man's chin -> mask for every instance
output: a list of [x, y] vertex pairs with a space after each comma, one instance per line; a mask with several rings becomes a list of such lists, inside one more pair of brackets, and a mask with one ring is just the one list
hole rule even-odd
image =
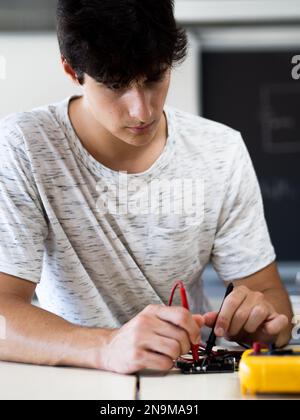
[[127, 144], [130, 146], [138, 147], [142, 147], [148, 145], [153, 142], [153, 141], [155, 137], [155, 133], [150, 133], [152, 134], [144, 135], [133, 135], [129, 137], [124, 138], [126, 137], [120, 138], [120, 139], [122, 142]]
[[127, 141], [125, 142], [130, 146], [132, 146], [137, 148], [144, 147], [150, 144], [153, 140], [152, 138], [147, 138], [149, 139], [139, 139], [137, 140], [135, 139]]

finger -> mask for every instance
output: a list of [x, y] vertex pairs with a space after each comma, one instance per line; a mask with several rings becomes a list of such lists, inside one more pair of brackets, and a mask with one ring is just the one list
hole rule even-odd
[[[232, 337], [236, 336], [244, 329], [249, 332], [246, 326], [250, 328], [252, 332], [256, 331], [257, 327], [261, 325], [266, 318], [270, 315], [270, 310], [264, 310], [262, 316], [262, 320], [260, 321], [261, 318], [260, 309], [256, 309], [252, 315], [252, 312], [254, 308], [260, 305], [267, 305], [262, 301], [261, 294], [257, 295], [256, 293], [250, 293], [234, 314], [228, 331], [228, 335]], [[256, 324], [259, 320], [260, 324]], [[256, 322], [257, 317], [259, 318]]]
[[252, 309], [248, 319], [243, 328], [247, 332], [251, 334], [257, 331], [262, 324], [267, 320], [271, 313], [271, 311], [267, 304], [262, 304], [258, 305], [257, 305]]
[[174, 366], [174, 360], [162, 354], [155, 352], [149, 351], [145, 351], [143, 357], [139, 363], [140, 369], [138, 370], [147, 369], [161, 371], [167, 371], [173, 368]]
[[[187, 309], [180, 307], [155, 306], [155, 315], [160, 319], [172, 323], [172, 324], [185, 330], [187, 333], [191, 342], [194, 344], [199, 344], [199, 327], [197, 322], [193, 318], [191, 314]], [[150, 311], [152, 310], [150, 305]], [[204, 325], [204, 319], [203, 322]]]
[[212, 328], [214, 325], [218, 316], [218, 313], [216, 312], [210, 312], [203, 315], [203, 316], [205, 323], [206, 326], [210, 328]]
[[245, 287], [241, 286], [234, 289], [232, 293], [224, 300], [223, 306], [218, 317], [215, 329], [215, 333], [218, 337], [222, 337], [227, 333], [229, 329], [234, 315], [238, 309], [246, 299], [250, 291]]
[[160, 336], [156, 336], [154, 340], [152, 336], [151, 338], [148, 342], [144, 344], [146, 350], [149, 350], [153, 352], [159, 353], [162, 355], [166, 356], [172, 360], [176, 360], [178, 357], [182, 355], [181, 351], [181, 347], [180, 343], [176, 340], [173, 339]]
[[[189, 337], [187, 333], [183, 328], [177, 327], [172, 324], [168, 322], [157, 319], [157, 322], [152, 330], [158, 335], [166, 338], [170, 338], [176, 340], [179, 344], [181, 348], [181, 352], [180, 353], [181, 355], [185, 354], [189, 352], [191, 347], [191, 343]], [[198, 343], [200, 343], [200, 336], [199, 339]]]
[[197, 315], [192, 315], [192, 317], [197, 324], [200, 330], [205, 324], [205, 321], [203, 316], [201, 315], [195, 314]]
[[287, 327], [289, 323], [288, 317], [285, 315], [274, 314], [276, 315], [269, 321], [264, 324], [264, 330], [268, 335], [273, 336], [277, 336]]

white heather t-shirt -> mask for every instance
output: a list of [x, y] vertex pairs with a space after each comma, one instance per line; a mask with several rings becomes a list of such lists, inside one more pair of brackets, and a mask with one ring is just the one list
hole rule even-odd
[[[37, 283], [37, 296], [42, 307], [76, 324], [93, 327], [116, 328], [128, 321], [150, 304], [167, 304], [172, 285], [177, 279], [185, 282], [192, 312], [202, 313], [205, 309], [201, 275], [210, 261], [222, 279], [227, 282], [248, 276], [264, 268], [276, 259], [265, 221], [261, 194], [252, 163], [240, 134], [232, 128], [165, 106], [168, 125], [168, 136], [166, 145], [160, 157], [147, 171], [137, 174], [118, 173], [104, 166], [93, 158], [82, 145], [73, 128], [68, 115], [69, 98], [61, 102], [10, 116], [0, 122], [0, 271]], [[175, 305], [181, 302], [176, 294]], [[143, 206], [145, 202], [151, 203], [151, 207]], [[181, 196], [171, 191], [182, 191]]]

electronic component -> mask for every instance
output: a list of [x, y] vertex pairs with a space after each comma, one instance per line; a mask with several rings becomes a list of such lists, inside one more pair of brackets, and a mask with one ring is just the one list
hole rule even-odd
[[199, 361], [197, 362], [193, 361], [193, 358], [189, 355], [179, 358], [176, 362], [176, 367], [181, 370], [182, 373], [187, 374], [199, 374], [222, 373], [233, 373], [238, 370], [239, 363], [241, 358], [244, 351], [232, 351], [223, 349], [219, 349], [216, 351], [212, 350], [210, 355], [208, 358], [205, 353], [206, 349], [205, 346], [200, 346], [199, 353]]
[[259, 393], [266, 394], [300, 394], [300, 349], [281, 350], [277, 350], [273, 347], [268, 350], [262, 350], [260, 345], [256, 344], [252, 350], [246, 351], [242, 357], [239, 369], [239, 373], [241, 385], [241, 390], [244, 395], [249, 394], [254, 395]]
[[229, 357], [225, 358], [220, 356], [221, 357], [216, 357], [208, 363], [203, 364], [201, 359], [200, 362], [189, 363], [179, 360], [176, 363], [176, 367], [180, 369], [182, 373], [187, 374], [197, 374], [220, 373], [232, 373], [236, 371], [236, 363], [234, 357]]
[[[234, 351], [222, 350], [212, 351], [216, 344], [216, 336], [214, 332], [216, 321], [206, 345], [195, 345], [191, 343], [191, 351], [189, 355], [180, 357], [176, 362], [175, 366], [180, 369], [183, 374], [197, 374], [220, 373], [231, 373], [236, 371], [243, 352], [241, 351]], [[179, 287], [182, 304], [183, 307], [189, 310], [189, 306], [184, 285], [182, 281], [177, 281], [172, 288], [171, 295], [169, 301], [169, 306], [172, 305], [173, 300], [176, 289]], [[232, 282], [227, 288], [219, 313], [223, 306], [225, 300], [234, 289]]]
[[[242, 352], [232, 352], [225, 350], [219, 350], [216, 352], [212, 351], [216, 344], [216, 336], [214, 332], [216, 321], [214, 327], [213, 327], [206, 346], [197, 345], [191, 344], [191, 351], [189, 355], [180, 357], [176, 362], [175, 366], [181, 370], [185, 374], [196, 374], [219, 373], [231, 373], [235, 371], [242, 354]], [[189, 306], [184, 285], [182, 281], [177, 281], [172, 288], [171, 295], [169, 301], [169, 306], [171, 306], [176, 289], [179, 288], [183, 307], [189, 310]], [[234, 289], [232, 282], [227, 288], [219, 313], [223, 306], [225, 300]]]

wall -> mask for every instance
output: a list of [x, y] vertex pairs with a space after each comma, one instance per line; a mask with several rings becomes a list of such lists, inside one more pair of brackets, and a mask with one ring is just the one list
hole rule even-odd
[[[64, 74], [61, 65], [57, 41], [54, 33], [36, 33], [32, 34], [24, 33], [0, 33], [0, 118], [10, 113], [30, 109], [36, 106], [57, 101], [69, 95], [80, 92]], [[169, 104], [190, 112], [197, 113], [197, 85], [196, 46], [191, 39], [192, 43], [188, 59], [182, 66], [174, 71], [168, 100]], [[5, 72], [3, 67], [6, 61]]]

